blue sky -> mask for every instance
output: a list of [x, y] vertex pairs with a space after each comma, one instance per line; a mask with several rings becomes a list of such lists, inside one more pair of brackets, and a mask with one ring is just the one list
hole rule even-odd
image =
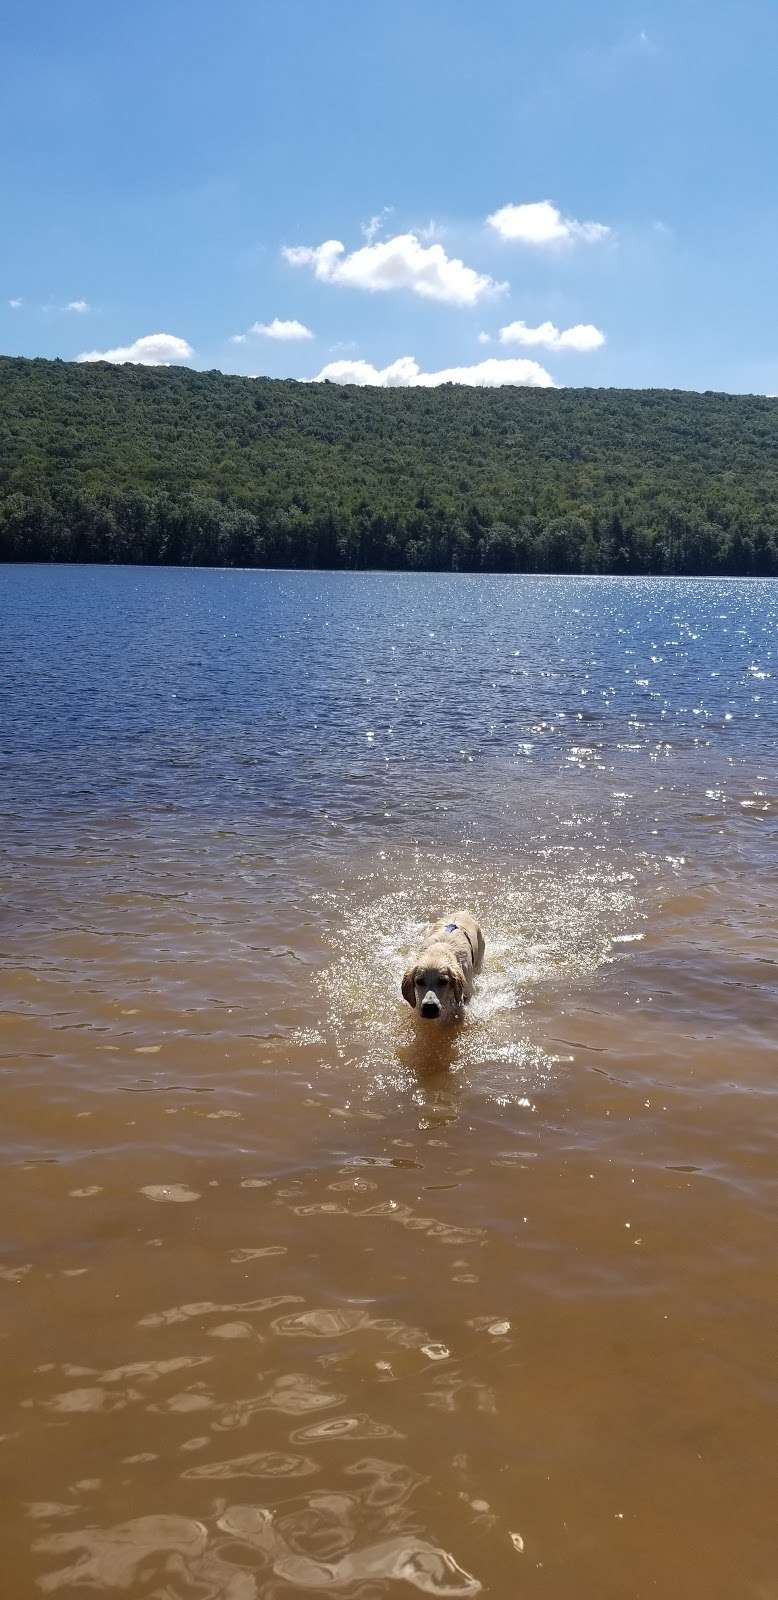
[[[3, 50], [0, 347], [4, 353], [64, 357], [108, 351], [242, 373], [307, 378], [323, 372], [384, 382], [431, 381], [450, 370], [475, 380], [778, 392], [778, 343], [774, 312], [778, 239], [777, 138], [778, 7], [773, 0], [667, 0], [643, 4], [436, 0], [229, 0], [137, 0], [131, 5], [6, 0]], [[161, 333], [174, 343], [137, 344]]]

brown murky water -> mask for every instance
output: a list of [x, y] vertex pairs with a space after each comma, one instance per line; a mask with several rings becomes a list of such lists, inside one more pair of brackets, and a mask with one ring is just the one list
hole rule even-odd
[[[778, 1597], [776, 1309], [776, 964], [774, 596], [769, 585], [589, 585], [578, 579], [500, 589], [502, 613], [464, 646], [475, 705], [441, 745], [422, 705], [416, 744], [400, 661], [382, 686], [379, 663], [421, 645], [392, 631], [429, 612], [431, 578], [397, 596], [396, 580], [250, 574], [56, 573], [14, 572], [7, 665], [13, 697], [3, 809], [0, 1247], [0, 1412], [4, 1593], [255, 1600], [329, 1593], [366, 1600], [413, 1593], [588, 1600], [774, 1600]], [[426, 1031], [399, 999], [399, 972], [425, 918], [465, 901], [476, 908], [488, 938], [485, 971], [462, 1029]], [[311, 638], [307, 702], [291, 666], [256, 685], [252, 605], [239, 579], [272, 590], [265, 641], [289, 585], [300, 624], [279, 618], [276, 638], [314, 629], [298, 585], [324, 585], [320, 632], [382, 599], [384, 621], [322, 673], [327, 643]], [[706, 633], [706, 662], [646, 668], [658, 706], [620, 682], [625, 657], [694, 630]], [[539, 605], [568, 662], [529, 655], [526, 607]], [[573, 706], [586, 671], [615, 687], [605, 710], [581, 723]], [[478, 580], [438, 602], [455, 616], [494, 605], [497, 589]], [[502, 658], [525, 666], [523, 711], [506, 711]], [[97, 584], [119, 643], [93, 643]], [[566, 632], [573, 604], [602, 631], [576, 641]], [[221, 686], [210, 681], [219, 636], [233, 654]]]

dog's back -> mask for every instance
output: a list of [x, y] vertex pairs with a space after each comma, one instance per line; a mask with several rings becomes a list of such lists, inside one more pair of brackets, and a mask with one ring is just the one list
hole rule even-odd
[[454, 913], [448, 918], [442, 918], [432, 925], [425, 936], [424, 943], [440, 942], [457, 943], [455, 935], [464, 936], [470, 951], [473, 973], [477, 974], [481, 968], [485, 951], [485, 940], [480, 926], [472, 913], [462, 910]]

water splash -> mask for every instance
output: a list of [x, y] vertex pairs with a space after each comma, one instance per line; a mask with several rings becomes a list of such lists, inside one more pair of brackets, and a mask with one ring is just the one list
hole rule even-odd
[[[418, 854], [398, 860], [385, 856], [338, 894], [326, 892], [316, 897], [327, 918], [326, 937], [334, 955], [315, 980], [323, 1003], [322, 1030], [336, 1058], [356, 1070], [360, 1093], [368, 1099], [400, 1088], [417, 1093], [420, 1108], [445, 1120], [458, 1078], [494, 1102], [530, 1105], [527, 1096], [547, 1082], [558, 1062], [533, 1038], [532, 1003], [548, 988], [588, 979], [613, 958], [613, 945], [623, 928], [639, 919], [638, 865], [631, 871], [620, 861], [571, 864], [568, 851], [562, 847], [528, 855], [523, 864], [507, 868], [497, 852], [475, 855], [466, 866], [460, 857]], [[445, 1029], [423, 1025], [400, 1000], [400, 977], [430, 921], [460, 905], [471, 905], [485, 929], [487, 947], [484, 967], [460, 1026]]]

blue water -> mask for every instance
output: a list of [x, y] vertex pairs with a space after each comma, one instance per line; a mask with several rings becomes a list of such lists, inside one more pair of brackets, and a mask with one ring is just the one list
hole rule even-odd
[[698, 800], [722, 785], [740, 802], [765, 780], [775, 790], [777, 587], [769, 581], [493, 577], [21, 566], [0, 573], [0, 689], [2, 693], [2, 809], [7, 819], [211, 813], [227, 820], [247, 816], [307, 828], [313, 838], [358, 838], [398, 829], [419, 841], [434, 832], [469, 827], [498, 833], [542, 791], [592, 796], [623, 780], [645, 800], [660, 782]]

